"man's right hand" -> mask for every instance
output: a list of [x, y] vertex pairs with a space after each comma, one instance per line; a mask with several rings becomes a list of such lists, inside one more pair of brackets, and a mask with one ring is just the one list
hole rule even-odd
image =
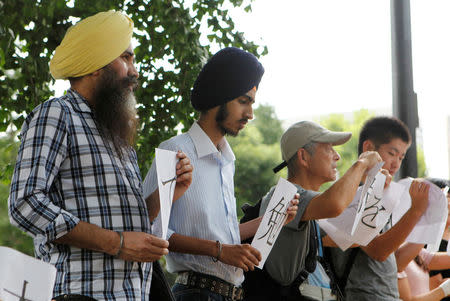
[[123, 232], [123, 244], [122, 248], [120, 252], [119, 258], [128, 261], [148, 262], [152, 262], [160, 259], [164, 255], [168, 254], [168, 250], [169, 242], [166, 240], [157, 237], [147, 233], [139, 232]]
[[358, 161], [360, 161], [365, 164], [367, 170], [371, 169], [376, 164], [382, 161], [382, 159], [378, 152], [374, 151], [367, 151], [365, 152], [364, 152], [359, 156]]
[[428, 206], [429, 199], [428, 197], [430, 185], [424, 181], [419, 179], [414, 179], [411, 184], [409, 191], [411, 198], [412, 201], [410, 210], [414, 210], [416, 212], [421, 215], [425, 212]]
[[260, 252], [249, 244], [232, 245], [228, 244], [222, 244], [222, 251], [219, 257], [219, 260], [224, 263], [240, 268], [241, 268], [245, 271], [254, 270], [255, 265], [258, 265], [262, 258]]

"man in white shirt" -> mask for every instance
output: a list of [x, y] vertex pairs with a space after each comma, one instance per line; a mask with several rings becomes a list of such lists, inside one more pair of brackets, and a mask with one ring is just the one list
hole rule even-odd
[[[261, 219], [254, 220], [242, 225], [238, 224], [233, 180], [235, 168], [235, 157], [224, 135], [237, 135], [253, 117], [253, 106], [258, 85], [264, 72], [264, 68], [254, 55], [237, 48], [230, 47], [221, 50], [210, 59], [200, 72], [192, 90], [191, 101], [194, 108], [200, 112], [199, 120], [193, 124], [188, 132], [163, 142], [159, 147], [165, 149], [176, 151], [181, 150], [190, 158], [194, 171], [191, 186], [181, 198], [173, 205], [169, 225], [168, 237], [170, 253], [167, 257], [168, 271], [179, 273], [173, 291], [178, 300], [241, 300], [243, 294], [240, 286], [244, 279], [243, 271], [253, 270], [262, 258], [259, 251], [247, 244], [241, 244], [241, 240], [254, 235]], [[156, 167], [154, 163], [144, 182], [144, 195], [148, 195], [156, 189]], [[296, 206], [291, 206], [290, 211], [296, 212]]]

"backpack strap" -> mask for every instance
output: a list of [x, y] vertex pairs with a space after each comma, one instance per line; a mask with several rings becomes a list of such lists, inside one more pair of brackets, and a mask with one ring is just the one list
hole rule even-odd
[[[244, 215], [240, 220], [240, 224], [244, 223], [259, 217], [259, 213], [261, 205], [262, 199], [262, 197], [256, 204], [252, 205], [245, 203], [241, 208], [244, 213]], [[251, 244], [253, 237], [251, 237], [244, 240], [241, 242]]]
[[340, 277], [336, 272], [335, 265], [331, 253], [331, 247], [325, 247], [324, 250], [324, 259], [325, 265], [329, 268], [330, 272], [334, 279], [330, 278], [332, 281], [332, 289], [336, 291], [336, 295], [343, 297], [345, 292], [345, 287], [346, 287], [349, 275], [352, 269], [357, 255], [359, 251], [359, 248], [352, 248], [349, 256], [347, 261], [345, 265], [345, 269], [342, 275]]

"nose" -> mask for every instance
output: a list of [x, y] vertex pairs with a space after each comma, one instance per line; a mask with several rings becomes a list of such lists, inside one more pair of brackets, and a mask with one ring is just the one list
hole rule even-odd
[[139, 78], [139, 74], [136, 67], [134, 63], [130, 63], [130, 65], [128, 71], [128, 76], [132, 76], [134, 77]]
[[252, 105], [249, 105], [249, 107], [246, 112], [246, 118], [250, 120], [254, 119], [253, 118], [253, 109]]
[[339, 161], [341, 157], [340, 156], [338, 152], [333, 148], [335, 147], [332, 147], [332, 156], [335, 161]]
[[396, 159], [392, 161], [391, 166], [397, 171], [399, 168], [401, 163], [400, 159]]

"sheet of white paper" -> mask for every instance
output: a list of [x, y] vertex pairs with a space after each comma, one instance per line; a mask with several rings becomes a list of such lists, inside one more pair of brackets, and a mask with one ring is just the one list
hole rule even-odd
[[319, 225], [327, 234], [337, 245], [340, 249], [344, 251], [350, 247], [353, 243], [351, 235], [347, 234], [343, 231], [335, 226], [336, 225], [332, 223], [327, 219], [320, 219], [322, 220], [318, 220]]
[[374, 203], [368, 203], [356, 228], [354, 235], [350, 234], [351, 229], [356, 212], [356, 208], [363, 188], [359, 187], [354, 199], [348, 208], [342, 214], [335, 218], [319, 220], [319, 225], [342, 250], [349, 248], [352, 244], [367, 245], [372, 239], [376, 237], [387, 223], [402, 194], [407, 192], [404, 186], [396, 183], [392, 182], [390, 186], [383, 191], [381, 201]]
[[[406, 241], [414, 243], [429, 244], [429, 250], [435, 250], [441, 240], [448, 214], [447, 200], [446, 197], [440, 188], [435, 185], [430, 183], [429, 198], [429, 203], [425, 212], [407, 238]], [[404, 195], [400, 202], [398, 207], [393, 211], [393, 224], [397, 223], [400, 219], [408, 210], [411, 206], [411, 198], [409, 193]], [[412, 181], [411, 177], [399, 181], [398, 183], [404, 185], [408, 191]]]
[[[381, 186], [381, 192], [379, 189], [380, 185], [376, 184], [382, 179], [381, 175], [385, 177], [379, 171], [385, 163], [383, 162], [379, 162], [373, 167], [369, 170], [364, 184], [361, 191], [360, 198], [358, 204], [356, 213], [350, 234], [353, 235], [361, 219], [363, 213], [366, 207], [366, 203], [375, 196], [382, 196], [383, 186]], [[376, 177], [377, 175], [381, 176]], [[383, 184], [384, 186], [384, 179]]]
[[176, 165], [177, 163], [176, 152], [171, 151], [157, 148], [155, 150], [155, 156], [157, 172], [158, 183], [160, 202], [161, 228], [162, 234], [162, 238], [166, 239], [171, 209], [174, 193], [176, 182]]
[[290, 202], [297, 192], [297, 188], [293, 184], [282, 178], [280, 178], [275, 189], [272, 197], [268, 205], [259, 227], [258, 228], [251, 245], [260, 251], [263, 259], [259, 263], [258, 267], [262, 269], [267, 258], [287, 218], [286, 212]]
[[0, 300], [7, 301], [27, 300], [40, 301], [46, 301], [51, 300], [56, 274], [56, 268], [51, 264], [41, 261], [10, 248], [4, 247], [0, 247]]

